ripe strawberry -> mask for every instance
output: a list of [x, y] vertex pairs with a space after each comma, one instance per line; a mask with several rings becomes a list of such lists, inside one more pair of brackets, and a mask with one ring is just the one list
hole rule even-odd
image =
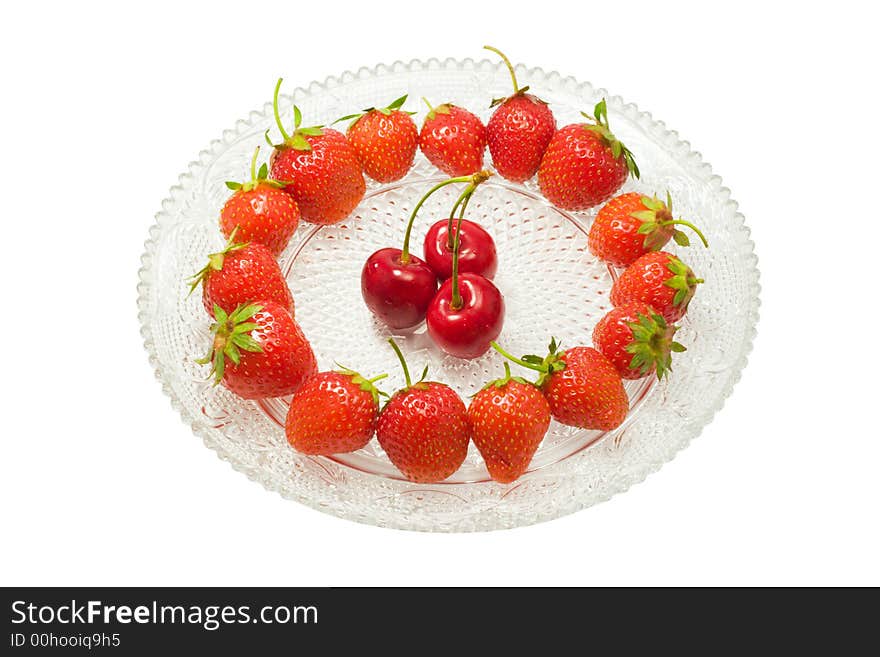
[[594, 117], [581, 113], [593, 123], [579, 123], [566, 126], [557, 131], [548, 145], [538, 169], [538, 183], [543, 194], [553, 204], [566, 210], [585, 210], [609, 199], [623, 184], [630, 173], [638, 178], [640, 174], [632, 154], [611, 132], [608, 124], [606, 104], [604, 99], [595, 106]]
[[227, 239], [237, 227], [239, 240], [246, 242], [257, 242], [265, 245], [276, 257], [284, 250], [299, 224], [300, 213], [297, 205], [290, 195], [283, 189], [284, 185], [274, 180], [268, 179], [268, 166], [264, 163], [257, 173], [256, 162], [260, 150], [256, 147], [251, 163], [251, 181], [244, 183], [226, 182], [226, 186], [234, 192], [226, 202], [221, 210], [220, 217], [220, 227], [222, 233]]
[[190, 293], [201, 283], [203, 287], [203, 304], [209, 315], [214, 316], [214, 307], [219, 305], [228, 315], [241, 305], [258, 299], [278, 303], [294, 316], [294, 301], [277, 261], [267, 247], [259, 243], [236, 243], [237, 230], [233, 229], [225, 248], [220, 252], [209, 255], [207, 265], [191, 278]]
[[521, 378], [511, 377], [509, 366], [505, 362], [505, 377], [490, 383], [473, 397], [468, 410], [470, 429], [474, 443], [482, 455], [492, 479], [501, 483], [511, 483], [526, 471], [550, 424], [550, 409], [546, 400], [537, 387]]
[[591, 227], [589, 235], [589, 248], [594, 255], [618, 267], [626, 267], [646, 253], [660, 250], [672, 239], [681, 246], [689, 246], [690, 240], [685, 233], [675, 228], [676, 224], [687, 226], [695, 232], [707, 248], [709, 244], [698, 228], [688, 221], [673, 219], [671, 195], [667, 192], [666, 204], [655, 196], [651, 198], [635, 192], [629, 192], [613, 198], [600, 209]]
[[383, 183], [393, 182], [404, 177], [412, 166], [418, 143], [418, 129], [411, 117], [412, 112], [400, 111], [407, 98], [406, 94], [383, 109], [369, 108], [360, 113], [349, 115], [337, 120], [336, 122], [353, 119], [347, 130], [347, 137], [357, 155], [365, 173], [374, 180]]
[[537, 171], [544, 153], [556, 130], [556, 121], [548, 104], [536, 96], [526, 93], [529, 87], [519, 87], [513, 66], [505, 55], [491, 46], [484, 47], [501, 56], [510, 73], [514, 88], [514, 94], [506, 98], [493, 99], [491, 106], [496, 108], [487, 125], [487, 139], [494, 166], [501, 176], [514, 182], [522, 182], [534, 176]]
[[553, 418], [563, 424], [588, 429], [608, 431], [617, 427], [624, 421], [629, 409], [629, 401], [620, 376], [613, 365], [598, 350], [588, 347], [574, 347], [560, 354], [555, 339], [550, 342], [548, 356], [527, 355], [520, 358], [515, 358], [493, 343], [493, 347], [510, 360], [523, 366], [541, 373], [536, 383], [542, 391], [549, 405]]
[[283, 183], [298, 205], [303, 221], [324, 225], [337, 223], [345, 218], [357, 207], [365, 192], [365, 181], [357, 154], [343, 134], [335, 130], [318, 126], [301, 128], [302, 118], [300, 110], [294, 105], [294, 131], [289, 135], [282, 125], [278, 108], [279, 79], [273, 99], [276, 121], [283, 138], [282, 143], [275, 145], [270, 161], [271, 177]]
[[624, 379], [639, 379], [656, 372], [659, 380], [671, 370], [671, 353], [685, 351], [685, 347], [672, 339], [679, 327], [667, 324], [663, 317], [647, 304], [636, 301], [613, 309], [602, 318], [596, 325], [593, 332], [593, 343], [595, 348], [603, 354]]
[[477, 116], [462, 108], [448, 103], [433, 107], [425, 100], [429, 110], [419, 135], [419, 145], [423, 153], [432, 164], [451, 177], [455, 177], [473, 174], [483, 168], [483, 157], [487, 142], [486, 128]]
[[667, 252], [657, 251], [641, 256], [624, 271], [611, 287], [610, 300], [616, 306], [621, 306], [630, 302], [639, 301], [649, 304], [653, 308], [669, 323], [677, 322], [686, 313], [688, 305], [696, 292], [696, 286], [704, 281], [696, 277], [691, 269], [675, 256]]
[[215, 322], [211, 328], [214, 338], [212, 346], [206, 357], [197, 361], [201, 364], [211, 363], [215, 384], [222, 382], [225, 387], [244, 399], [256, 399], [285, 396], [295, 392], [317, 371], [315, 356], [300, 328], [283, 306], [271, 301], [260, 301], [240, 306], [228, 315], [219, 305], [214, 308]]
[[328, 455], [355, 451], [365, 446], [374, 435], [379, 409], [379, 392], [374, 385], [375, 381], [385, 378], [386, 374], [368, 380], [352, 370], [321, 372], [308, 380], [292, 398], [286, 419], [285, 430], [290, 445], [299, 452], [316, 455]]
[[413, 384], [402, 354], [392, 338], [391, 343], [402, 363], [406, 380], [406, 387], [395, 393], [380, 413], [376, 433], [379, 442], [391, 462], [411, 481], [425, 483], [439, 482], [451, 476], [463, 463], [468, 452], [469, 436], [467, 409], [459, 396], [449, 387], [440, 383], [423, 381], [427, 373], [427, 367], [418, 382]]

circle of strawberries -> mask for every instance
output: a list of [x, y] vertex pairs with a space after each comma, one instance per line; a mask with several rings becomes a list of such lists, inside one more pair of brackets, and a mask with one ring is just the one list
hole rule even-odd
[[[360, 450], [375, 436], [388, 458], [407, 480], [424, 483], [441, 482], [460, 469], [472, 440], [493, 480], [507, 485], [526, 473], [552, 421], [582, 429], [608, 432], [619, 428], [629, 413], [629, 400], [623, 382], [655, 375], [660, 380], [671, 375], [673, 354], [686, 350], [674, 337], [702, 280], [677, 256], [663, 249], [670, 242], [689, 247], [691, 231], [707, 247], [709, 241], [695, 224], [673, 215], [672, 197], [619, 191], [628, 178], [641, 176], [634, 154], [612, 133], [605, 98], [583, 120], [558, 128], [550, 105], [519, 84], [515, 67], [499, 49], [485, 47], [500, 56], [510, 75], [514, 92], [491, 101], [492, 115], [486, 124], [474, 113], [449, 101], [429, 107], [420, 129], [404, 106], [407, 94], [380, 108], [371, 107], [336, 120], [350, 121], [344, 133], [325, 126], [304, 126], [302, 112], [293, 105], [293, 130], [286, 129], [279, 107], [280, 78], [273, 93], [273, 110], [280, 141], [273, 143], [269, 160], [258, 167], [259, 147], [252, 153], [249, 180], [225, 183], [232, 192], [220, 211], [218, 224], [226, 243], [190, 281], [190, 292], [202, 286], [202, 305], [212, 320], [210, 350], [198, 363], [210, 365], [212, 379], [243, 399], [291, 396], [284, 430], [291, 447], [301, 453], [323, 456]], [[344, 220], [360, 204], [366, 189], [364, 175], [384, 185], [406, 177], [418, 151], [436, 168], [451, 177], [486, 178], [492, 173], [482, 171], [487, 147], [497, 174], [520, 184], [534, 177], [544, 198], [562, 210], [581, 211], [600, 206], [589, 231], [588, 249], [617, 272], [609, 295], [613, 308], [594, 326], [591, 345], [563, 346], [552, 338], [546, 353], [514, 356], [493, 340], [490, 345], [505, 358], [503, 376], [486, 384], [466, 404], [454, 390], [441, 382], [427, 380], [428, 369], [414, 382], [399, 346], [389, 339], [402, 367], [407, 384], [390, 396], [376, 386], [388, 373], [367, 377], [345, 367], [318, 373], [314, 351], [294, 318], [294, 301], [277, 260], [302, 221], [327, 226]], [[511, 374], [511, 362], [532, 373], [533, 380]]]

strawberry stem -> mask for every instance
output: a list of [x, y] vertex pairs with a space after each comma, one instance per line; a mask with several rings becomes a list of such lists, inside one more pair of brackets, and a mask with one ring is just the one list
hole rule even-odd
[[512, 64], [506, 55], [496, 48], [492, 46], [487, 45], [483, 48], [495, 53], [501, 57], [509, 72], [511, 77], [514, 89], [514, 94], [520, 93], [520, 88], [518, 84], [513, 65]]
[[273, 111], [276, 123], [281, 133], [284, 142], [290, 141], [290, 136], [285, 130], [281, 120], [278, 105], [278, 100], [279, 92], [283, 79], [284, 78], [279, 78], [274, 89], [273, 100]]
[[386, 373], [382, 374], [370, 379], [365, 380], [371, 384], [384, 379], [390, 376]]
[[412, 383], [410, 373], [404, 356], [398, 345], [396, 343], [392, 337], [387, 340], [395, 352], [402, 366], [405, 378], [407, 388], [412, 388]]
[[709, 247], [708, 241], [700, 230], [693, 224], [684, 220], [678, 219], [676, 220], [672, 220], [661, 222], [661, 226], [676, 225], [681, 225], [685, 226], [689, 228], [694, 232], [695, 232], [702, 242], [705, 248]]
[[256, 187], [257, 181], [257, 173], [256, 164], [257, 160], [260, 150], [260, 146], [257, 146], [252, 157], [250, 170], [251, 172], [251, 181]]
[[429, 110], [429, 112], [433, 112], [434, 108], [427, 99], [426, 97], [422, 97], [423, 102], [425, 103]]
[[462, 177], [453, 178], [443, 181], [430, 189], [420, 200], [412, 211], [405, 233], [403, 247], [400, 259], [401, 263], [405, 265], [409, 263], [410, 258], [409, 247], [413, 225], [418, 212], [427, 199], [438, 190], [453, 183], [468, 182], [472, 181], [473, 176], [460, 176]]
[[514, 356], [505, 350], [496, 342], [492, 341], [490, 344], [495, 350], [507, 359], [521, 366], [531, 370], [543, 373], [546, 372], [546, 368], [536, 364], [527, 362]]

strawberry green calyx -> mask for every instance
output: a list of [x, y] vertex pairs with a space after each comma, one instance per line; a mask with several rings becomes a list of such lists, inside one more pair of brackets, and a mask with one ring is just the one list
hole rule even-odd
[[544, 383], [552, 374], [564, 370], [566, 366], [565, 362], [562, 358], [561, 345], [557, 342], [555, 338], [551, 338], [547, 355], [543, 357], [536, 355], [529, 354], [518, 358], [507, 352], [494, 341], [490, 343], [492, 347], [508, 360], [528, 369], [538, 372], [539, 376], [533, 384], [540, 388]]
[[237, 225], [230, 234], [224, 249], [216, 253], [209, 254], [208, 259], [208, 264], [190, 278], [190, 294], [204, 281], [211, 271], [220, 271], [223, 267], [225, 256], [229, 253], [244, 248], [249, 243], [236, 243], [235, 239], [238, 229]]
[[278, 188], [284, 188], [284, 183], [268, 178], [268, 167], [267, 163], [263, 163], [257, 172], [256, 164], [260, 149], [261, 147], [257, 146], [252, 157], [250, 170], [251, 178], [248, 182], [243, 183], [230, 181], [225, 182], [226, 187], [234, 191], [248, 192], [253, 190], [260, 184], [266, 184]]
[[212, 371], [215, 387], [224, 377], [226, 358], [236, 365], [240, 364], [241, 350], [249, 352], [263, 352], [262, 346], [252, 337], [251, 332], [259, 326], [255, 323], [248, 321], [256, 314], [262, 310], [262, 306], [255, 304], [243, 304], [239, 306], [229, 315], [215, 303], [214, 308], [215, 321], [210, 329], [214, 336], [213, 343], [207, 355], [203, 358], [196, 360], [197, 364], [205, 364], [212, 363]]
[[645, 210], [634, 212], [630, 215], [643, 222], [638, 230], [639, 234], [646, 235], [642, 246], [652, 251], [658, 251], [672, 238], [678, 245], [686, 247], [690, 245], [690, 240], [684, 232], [675, 228], [676, 225], [683, 225], [695, 232], [707, 249], [708, 242], [704, 235], [693, 223], [680, 219], [674, 219], [672, 212], [672, 199], [668, 190], [666, 203], [655, 197], [642, 196], [640, 200]]
[[671, 363], [671, 353], [676, 352], [682, 352], [687, 349], [679, 343], [674, 341], [673, 337], [679, 326], [669, 326], [661, 315], [654, 313], [647, 315], [639, 313], [636, 321], [626, 323], [632, 331], [632, 341], [624, 349], [633, 356], [629, 367], [642, 375], [646, 375], [654, 368], [658, 379], [662, 380], [672, 370]]
[[429, 110], [426, 116], [426, 120], [433, 120], [437, 114], [450, 114], [451, 112], [450, 108], [453, 104], [449, 103], [444, 103], [437, 106], [432, 106], [428, 100], [424, 97], [422, 97], [423, 102], [425, 103]]
[[412, 116], [418, 112], [401, 110], [409, 95], [405, 94], [385, 107], [379, 108], [373, 107], [367, 108], [359, 112], [344, 116], [334, 121], [331, 125], [348, 120], [352, 121], [348, 125], [349, 129], [358, 122], [358, 120], [370, 112], [377, 111], [386, 116], [390, 116], [394, 111], [401, 111], [406, 114]]
[[664, 285], [675, 290], [675, 295], [673, 298], [673, 305], [678, 306], [684, 304], [685, 308], [696, 292], [696, 285], [704, 283], [704, 279], [697, 278], [691, 269], [676, 257], [671, 256], [667, 265], [668, 270], [674, 275], [664, 281]]
[[640, 172], [632, 153], [623, 143], [618, 140], [610, 130], [608, 121], [606, 100], [604, 98], [595, 105], [593, 116], [591, 116], [581, 111], [582, 116], [595, 123], [585, 125], [585, 128], [599, 135], [608, 145], [611, 149], [614, 157], [618, 158], [623, 155], [629, 173], [636, 178], [640, 178]]
[[319, 126], [301, 127], [302, 121], [302, 113], [296, 105], [293, 106], [294, 118], [294, 129], [292, 133], [287, 133], [281, 120], [278, 104], [279, 91], [283, 79], [279, 78], [274, 89], [273, 100], [273, 112], [277, 126], [282, 136], [283, 141], [279, 144], [273, 144], [268, 136], [269, 130], [267, 130], [264, 136], [269, 145], [278, 148], [286, 147], [302, 151], [312, 151], [311, 146], [305, 136], [319, 136], [323, 135], [323, 126]]
[[533, 386], [534, 384], [522, 377], [518, 377], [512, 376], [509, 364], [506, 360], [503, 364], [504, 365], [505, 373], [504, 377], [491, 381], [485, 385], [482, 389], [483, 390], [494, 387], [497, 388], [502, 388], [512, 381], [527, 385]]
[[398, 392], [409, 390], [413, 388], [422, 388], [427, 387], [423, 384], [426, 379], [429, 367], [426, 365], [418, 381], [413, 383], [405, 357], [393, 338], [389, 338], [388, 341], [395, 352], [402, 366], [406, 382], [406, 386]]
[[353, 384], [358, 386], [362, 391], [370, 393], [375, 403], [379, 403], [380, 396], [387, 396], [387, 394], [378, 389], [374, 384], [379, 381], [388, 377], [388, 373], [384, 373], [375, 377], [368, 379], [359, 373], [355, 371], [340, 365], [337, 362], [338, 373], [347, 376], [351, 378]]
[[[502, 104], [511, 98], [523, 95], [529, 90], [529, 86], [519, 87], [514, 68], [508, 57], [498, 49], [492, 46], [487, 45], [483, 48], [500, 56], [503, 62], [507, 68], [510, 74], [514, 89], [514, 93], [510, 96], [500, 98], [496, 98], [491, 101], [490, 107], [495, 107]], [[544, 101], [532, 96], [533, 99], [546, 104]]]

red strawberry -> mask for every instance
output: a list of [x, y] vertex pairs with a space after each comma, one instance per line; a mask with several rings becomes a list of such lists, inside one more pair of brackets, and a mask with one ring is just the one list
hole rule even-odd
[[494, 99], [491, 106], [496, 108], [487, 125], [487, 139], [494, 166], [502, 177], [515, 182], [522, 182], [534, 176], [537, 171], [544, 153], [556, 130], [556, 121], [548, 104], [534, 95], [525, 93], [530, 87], [519, 87], [513, 66], [505, 55], [491, 46], [484, 47], [501, 56], [510, 73], [514, 88], [514, 94], [506, 98]]
[[271, 177], [286, 184], [285, 188], [294, 198], [305, 221], [318, 224], [333, 224], [345, 219], [357, 206], [365, 193], [365, 181], [357, 154], [343, 134], [335, 130], [319, 126], [311, 127], [301, 127], [302, 117], [298, 108], [294, 105], [294, 133], [288, 134], [282, 125], [278, 108], [279, 79], [273, 100], [276, 121], [283, 138], [283, 142], [275, 146], [270, 161]]
[[256, 162], [259, 152], [258, 146], [254, 153], [251, 164], [251, 181], [244, 183], [226, 182], [226, 186], [234, 191], [223, 207], [220, 214], [220, 228], [224, 236], [228, 238], [237, 227], [239, 240], [246, 242], [258, 242], [264, 245], [276, 256], [284, 250], [299, 224], [300, 213], [297, 205], [291, 196], [283, 189], [284, 184], [268, 178], [268, 168], [265, 163], [256, 172]]
[[419, 135], [419, 145], [423, 153], [432, 164], [450, 176], [455, 177], [473, 174], [483, 168], [483, 157], [487, 142], [486, 128], [477, 116], [462, 108], [448, 103], [433, 107], [425, 100], [429, 110]]
[[593, 344], [612, 364], [621, 376], [626, 379], [639, 379], [656, 372], [659, 380], [671, 370], [671, 353], [685, 351], [685, 347], [672, 339], [678, 327], [667, 324], [663, 317], [650, 306], [642, 302], [632, 302], [611, 310], [596, 325], [593, 332]]
[[649, 304], [653, 308], [669, 323], [677, 322], [686, 313], [688, 305], [696, 292], [696, 286], [705, 281], [696, 277], [691, 269], [675, 256], [667, 252], [659, 251], [649, 253], [640, 257], [626, 269], [614, 283], [611, 290], [610, 299], [615, 306], [621, 306], [630, 302], [639, 301]]
[[418, 129], [411, 117], [412, 113], [399, 110], [408, 98], [406, 94], [383, 109], [369, 108], [360, 113], [350, 115], [341, 118], [336, 122], [354, 119], [346, 131], [349, 142], [356, 152], [365, 173], [374, 180], [383, 183], [393, 182], [404, 177], [412, 166], [418, 143]]
[[690, 242], [686, 234], [674, 227], [682, 224], [693, 230], [707, 248], [709, 244], [698, 228], [689, 222], [673, 218], [671, 197], [668, 192], [666, 204], [655, 196], [651, 198], [635, 192], [629, 192], [613, 198], [599, 210], [589, 232], [589, 248], [594, 255], [618, 267], [627, 267], [639, 257], [651, 251], [659, 251], [672, 239], [681, 246], [688, 246]]
[[209, 315], [214, 316], [214, 307], [219, 306], [228, 314], [241, 305], [259, 299], [278, 303], [292, 315], [294, 314], [294, 301], [277, 261], [267, 247], [257, 243], [235, 243], [237, 232], [234, 228], [225, 247], [221, 252], [208, 255], [208, 264], [191, 279], [191, 292], [201, 283], [203, 287], [203, 304]]
[[229, 315], [217, 305], [214, 310], [216, 320], [211, 328], [214, 338], [211, 349], [206, 357], [197, 361], [202, 364], [212, 363], [215, 384], [222, 382], [225, 387], [244, 399], [256, 399], [285, 396], [295, 392], [317, 371], [315, 356], [300, 328], [283, 306], [271, 301], [258, 302], [240, 306]]
[[285, 430], [289, 444], [299, 452], [316, 455], [328, 455], [355, 451], [365, 446], [374, 435], [379, 409], [379, 392], [373, 384], [388, 375], [382, 375], [369, 380], [350, 370], [321, 372], [308, 380], [292, 398], [286, 420]]
[[630, 174], [638, 178], [640, 174], [632, 154], [611, 132], [608, 125], [606, 104], [604, 99], [595, 106], [594, 117], [582, 114], [595, 123], [579, 123], [566, 126], [556, 132], [546, 149], [538, 170], [538, 183], [543, 194], [553, 204], [566, 210], [585, 210], [609, 199], [623, 184]]
[[509, 359], [523, 366], [541, 373], [537, 383], [548, 402], [553, 418], [563, 424], [587, 429], [608, 431], [620, 426], [629, 411], [629, 401], [620, 376], [613, 365], [598, 350], [588, 347], [574, 347], [560, 354], [555, 339], [550, 342], [548, 356], [527, 355], [521, 358], [515, 358], [493, 343], [493, 347]]
[[463, 463], [468, 452], [469, 436], [467, 409], [459, 396], [449, 387], [440, 383], [423, 381], [427, 373], [427, 367], [419, 381], [413, 385], [403, 355], [393, 340], [389, 340], [402, 363], [406, 380], [406, 387], [395, 393], [380, 413], [376, 434], [379, 442], [391, 462], [411, 481], [426, 483], [440, 482], [453, 474]]
[[538, 388], [523, 379], [511, 377], [509, 366], [505, 362], [505, 377], [490, 383], [473, 397], [468, 410], [471, 433], [474, 443], [482, 455], [492, 479], [501, 483], [511, 483], [526, 471], [550, 424], [550, 407]]

